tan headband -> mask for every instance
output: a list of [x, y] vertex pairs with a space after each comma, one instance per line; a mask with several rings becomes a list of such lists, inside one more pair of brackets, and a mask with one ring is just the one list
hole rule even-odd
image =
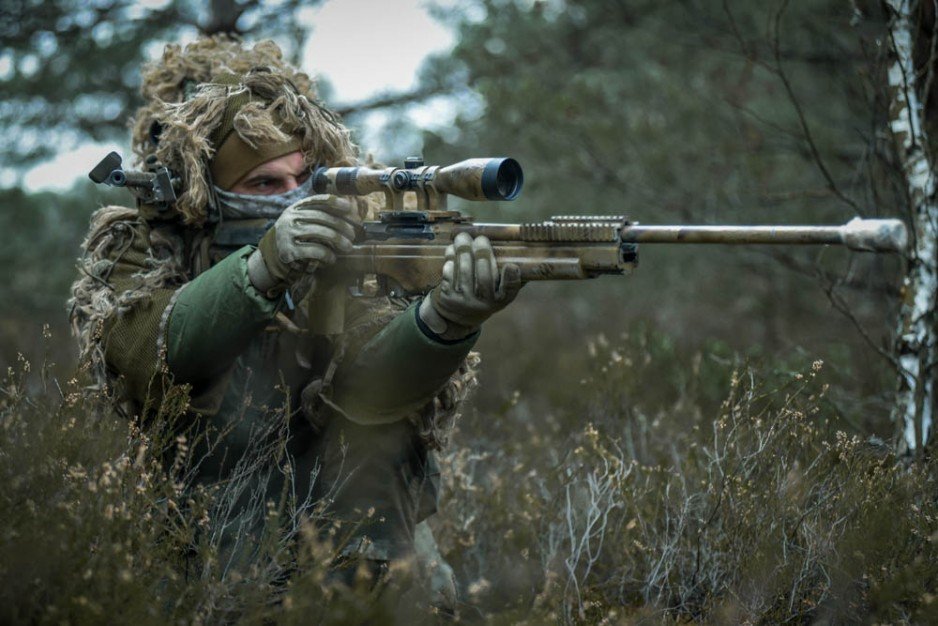
[[[301, 142], [299, 138], [293, 137], [283, 142], [252, 147], [235, 131], [234, 118], [243, 106], [252, 100], [252, 94], [245, 89], [228, 97], [221, 125], [212, 133], [210, 138], [217, 151], [209, 165], [214, 184], [224, 190], [229, 190], [254, 168], [275, 158], [300, 150]], [[233, 74], [222, 74], [214, 82], [233, 86], [241, 84], [241, 79]]]
[[214, 183], [218, 187], [224, 190], [229, 190], [255, 167], [274, 159], [301, 149], [301, 141], [297, 138], [292, 138], [288, 141], [276, 144], [259, 145], [255, 148], [251, 146], [240, 137], [237, 132], [232, 132], [217, 151], [210, 165], [210, 169]]

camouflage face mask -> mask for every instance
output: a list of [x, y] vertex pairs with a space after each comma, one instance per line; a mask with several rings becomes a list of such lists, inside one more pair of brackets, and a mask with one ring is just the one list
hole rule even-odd
[[284, 193], [275, 195], [256, 195], [236, 193], [219, 189], [216, 185], [215, 190], [223, 220], [270, 218], [277, 218], [287, 208], [296, 202], [313, 194], [313, 176], [309, 176], [306, 181], [294, 189]]

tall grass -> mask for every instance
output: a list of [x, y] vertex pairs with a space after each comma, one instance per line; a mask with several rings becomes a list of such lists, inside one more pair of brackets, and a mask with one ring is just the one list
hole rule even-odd
[[[142, 431], [136, 423], [117, 416], [105, 398], [88, 393], [76, 378], [60, 384], [45, 366], [36, 371], [21, 355], [0, 384], [0, 623], [138, 624], [195, 623], [362, 623], [410, 613], [420, 616], [432, 614], [418, 594], [402, 605], [402, 596], [392, 583], [374, 589], [364, 570], [358, 573], [358, 585], [351, 589], [326, 583], [337, 552], [319, 531], [317, 504], [285, 497], [278, 501], [258, 499], [254, 487], [271, 471], [291, 471], [289, 464], [272, 452], [282, 447], [282, 411], [273, 412], [268, 428], [258, 431], [256, 449], [237, 464], [244, 474], [215, 485], [198, 485], [193, 479], [199, 460], [193, 453], [199, 443], [186, 438], [183, 420], [187, 403], [184, 392], [170, 395], [149, 427]], [[253, 503], [245, 511], [236, 501]]]
[[[909, 468], [896, 461], [886, 443], [843, 431], [843, 419], [826, 400], [829, 376], [823, 363], [806, 361], [801, 369], [746, 362], [724, 353], [682, 355], [665, 336], [642, 330], [612, 341], [596, 335], [576, 358], [569, 390], [552, 390], [556, 402], [549, 411], [522, 392], [508, 395], [497, 414], [467, 414], [443, 461], [445, 490], [441, 512], [432, 522], [442, 550], [456, 571], [461, 594], [458, 621], [604, 623], [699, 621], [712, 623], [850, 621], [925, 623], [938, 620], [938, 483], [933, 460]], [[414, 623], [439, 619], [424, 601], [411, 572], [395, 572], [389, 585], [348, 590], [327, 584], [335, 552], [315, 529], [316, 503], [261, 502], [259, 527], [245, 561], [230, 561], [220, 530], [233, 519], [224, 512], [239, 487], [225, 484], [196, 487], [188, 482], [195, 442], [181, 438], [177, 429], [138, 426], [115, 416], [104, 401], [82, 392], [79, 380], [60, 382], [22, 358], [7, 370], [0, 391], [0, 623]], [[186, 398], [177, 395], [164, 405], [158, 423], [171, 424], [183, 414]], [[273, 458], [279, 431], [274, 427], [259, 450]], [[254, 467], [254, 471], [282, 471], [283, 458]]]
[[[530, 610], [561, 622], [680, 621], [688, 619], [714, 623], [812, 623], [817, 620], [923, 623], [938, 620], [938, 550], [938, 484], [933, 461], [905, 468], [881, 440], [843, 432], [843, 420], [824, 399], [828, 391], [822, 362], [806, 363], [803, 374], [727, 359], [680, 355], [667, 338], [647, 331], [623, 337], [616, 345], [600, 335], [585, 348], [591, 362], [579, 383], [588, 392], [570, 395], [567, 405], [549, 414], [527, 415], [524, 395], [515, 395], [499, 416], [477, 429], [465, 423], [461, 446], [446, 455], [447, 499], [434, 527], [460, 578], [466, 603], [485, 614], [524, 619]], [[715, 402], [715, 389], [722, 389], [723, 399]]]

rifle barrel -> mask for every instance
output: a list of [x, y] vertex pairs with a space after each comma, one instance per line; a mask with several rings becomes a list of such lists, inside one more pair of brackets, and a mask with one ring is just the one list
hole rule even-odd
[[907, 246], [907, 232], [903, 221], [894, 219], [855, 219], [842, 226], [743, 226], [739, 225], [713, 226], [700, 225], [682, 226], [671, 225], [653, 226], [636, 224], [623, 226], [620, 235], [622, 241], [633, 243], [684, 243], [719, 244], [844, 245], [854, 250], [887, 252], [902, 252]]
[[622, 231], [622, 240], [627, 242], [642, 243], [679, 243], [724, 244], [842, 244], [842, 226], [750, 226], [736, 225], [718, 226], [696, 225], [672, 225], [656, 226], [640, 225], [626, 226]]

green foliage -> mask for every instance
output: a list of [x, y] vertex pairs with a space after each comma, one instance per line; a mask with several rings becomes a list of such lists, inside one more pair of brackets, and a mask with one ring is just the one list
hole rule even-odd
[[[485, 220], [517, 221], [571, 214], [623, 214], [640, 223], [842, 223], [856, 214], [903, 216], [905, 203], [888, 138], [881, 62], [884, 21], [875, 5], [815, 0], [767, 3], [713, 0], [672, 3], [592, 0], [476, 0], [438, 12], [459, 34], [454, 54], [435, 58], [424, 69], [425, 86], [444, 86], [458, 96], [456, 124], [425, 136], [426, 161], [443, 163], [472, 154], [514, 155], [525, 168], [525, 190], [516, 202], [461, 207]], [[701, 346], [714, 339], [736, 351], [777, 356], [799, 348], [837, 366], [837, 403], [886, 403], [894, 371], [856, 331], [855, 320], [875, 347], [891, 351], [902, 259], [810, 248], [642, 245], [638, 269], [627, 279], [599, 278], [596, 285], [529, 285], [509, 313], [534, 328], [550, 324], [495, 358], [517, 361], [516, 351], [528, 351], [533, 362], [542, 357], [529, 343], [601, 329], [611, 335], [645, 322], [664, 329], [677, 342]], [[541, 309], [552, 309], [564, 324], [547, 323]]]
[[[18, 188], [0, 190], [0, 228], [5, 232], [18, 234], [8, 240], [0, 251], [0, 263], [7, 268], [17, 268], [2, 285], [4, 311], [28, 310], [45, 314], [61, 310], [68, 287], [74, 279], [74, 259], [78, 254], [78, 248], [96, 204], [106, 200], [86, 181], [82, 181], [67, 193], [44, 192], [29, 194]], [[60, 258], [48, 256], [54, 251], [66, 257], [60, 262], [55, 262]]]
[[[97, 206], [126, 200], [126, 192], [102, 190], [86, 181], [79, 181], [71, 190], [61, 193], [47, 192], [27, 193], [17, 188], [0, 190], [0, 232], [10, 234], [0, 247], [0, 265], [5, 268], [4, 280], [0, 282], [0, 362], [13, 363], [18, 353], [32, 354], [41, 344], [40, 329], [37, 319], [47, 324], [60, 336], [64, 336], [67, 322], [66, 302], [70, 286], [76, 275], [76, 260], [80, 252], [79, 246], [86, 233], [91, 213]], [[64, 343], [46, 344], [45, 349], [52, 349], [56, 362], [71, 363], [74, 359], [74, 349]]]
[[[881, 442], [846, 435], [825, 402], [830, 377], [821, 363], [777, 366], [744, 361], [719, 345], [695, 354], [660, 332], [637, 328], [614, 337], [593, 335], [560, 366], [561, 373], [581, 376], [543, 401], [535, 387], [500, 397], [491, 391], [480, 396], [443, 460], [444, 496], [440, 514], [432, 520], [443, 553], [456, 570], [461, 593], [460, 617], [506, 623], [550, 621], [608, 623], [629, 620], [729, 622], [832, 621], [927, 622], [937, 618], [933, 601], [938, 580], [938, 469], [931, 460], [906, 469]], [[36, 372], [21, 358], [0, 386], [0, 558], [0, 622], [99, 623], [102, 619], [143, 623], [416, 623], [435, 619], [411, 573], [397, 569], [386, 586], [347, 589], [329, 584], [335, 551], [314, 526], [320, 509], [289, 501], [261, 503], [257, 526], [231, 517], [231, 504], [244, 492], [236, 480], [200, 487], [189, 482], [198, 446], [175, 427], [187, 404], [186, 395], [170, 394], [146, 432], [112, 413], [104, 399], [84, 392], [76, 379], [60, 385], [45, 366]], [[243, 466], [257, 472], [282, 469], [281, 441], [259, 432], [255, 453]], [[232, 548], [232, 527], [241, 541]]]
[[192, 599], [184, 594], [184, 575], [177, 566], [196, 527], [187, 520], [177, 523], [179, 497], [140, 437], [128, 432], [128, 425], [84, 401], [74, 379], [59, 390], [46, 371], [39, 372], [45, 389], [40, 397], [28, 395], [30, 365], [22, 360], [6, 374], [0, 408], [2, 450], [0, 476], [4, 486], [0, 509], [5, 524], [2, 545], [3, 621], [8, 623], [99, 622], [106, 617], [122, 621], [141, 620], [145, 623], [158, 623], [161, 612], [176, 605], [175, 610], [192, 610]]
[[[805, 153], [795, 108], [787, 99], [771, 56], [772, 24], [777, 8], [767, 4], [706, 2], [674, 3], [611, 3], [594, 0], [537, 3], [486, 0], [450, 16], [461, 33], [455, 54], [427, 70], [429, 82], [441, 75], [459, 77], [483, 100], [483, 113], [458, 121], [459, 146], [474, 144], [520, 158], [531, 174], [526, 194], [533, 206], [572, 204], [598, 206], [617, 195], [620, 206], [650, 206], [656, 219], [702, 219], [804, 217], [819, 219], [848, 215], [832, 196], [818, 198], [807, 207], [802, 192], [827, 186], [810, 155]], [[819, 1], [796, 4], [783, 18], [782, 67], [790, 66], [823, 156], [863, 144], [853, 128], [869, 112], [853, 103], [860, 85], [855, 77], [841, 67], [827, 67], [824, 58], [849, 62], [853, 35], [839, 3]], [[430, 136], [428, 151], [452, 151]], [[850, 162], [842, 162], [836, 174], [850, 173]], [[788, 199], [772, 196], [794, 191]], [[814, 25], [824, 19], [823, 33]]]
[[[893, 374], [830, 306], [825, 289], [845, 299], [876, 342], [889, 341], [899, 263], [833, 252], [781, 253], [645, 246], [636, 275], [573, 285], [529, 285], [511, 309], [486, 325], [480, 345], [485, 363], [480, 387], [444, 460], [445, 497], [434, 527], [445, 555], [457, 571], [462, 599], [459, 618], [503, 623], [668, 621], [741, 622], [931, 622], [936, 609], [938, 515], [935, 461], [902, 468], [886, 448]], [[890, 175], [876, 46], [866, 45], [882, 32], [876, 13], [826, 0], [803, 0], [778, 13], [779, 5], [731, 1], [649, 2], [477, 0], [446, 14], [460, 37], [454, 54], [427, 65], [423, 87], [459, 96], [457, 123], [424, 139], [428, 163], [486, 154], [514, 155], [526, 166], [526, 190], [518, 204], [471, 208], [479, 217], [513, 221], [570, 213], [625, 213], [642, 222], [840, 222], [856, 213], [897, 215], [903, 203]], [[323, 587], [332, 553], [280, 503], [266, 510], [253, 564], [228, 570], [212, 531], [223, 525], [224, 489], [184, 490], [162, 462], [187, 445], [164, 433], [140, 433], [67, 383], [60, 390], [47, 369], [27, 375], [17, 352], [36, 352], [39, 318], [64, 328], [63, 303], [89, 212], [106, 199], [76, 189], [64, 195], [2, 191], [3, 263], [12, 270], [0, 286], [0, 360], [15, 365], [0, 394], [0, 622], [324, 622], [415, 621], [431, 616], [398, 587], [376, 594]], [[152, 22], [207, 28], [212, 12], [200, 4], [169, 2], [141, 8], [116, 1], [92, 11], [62, 2], [4, 6], [0, 26], [12, 71], [0, 76], [0, 121], [21, 164], [75, 139], [112, 137], [134, 105], [136, 65], [153, 41], [174, 38]], [[281, 6], [237, 2], [250, 32]], [[65, 338], [50, 345], [56, 361], [70, 364], [74, 350]], [[68, 133], [40, 146], [34, 137], [50, 128]], [[825, 177], [804, 134], [805, 125], [831, 179]], [[181, 407], [167, 404], [162, 415], [171, 423]]]

